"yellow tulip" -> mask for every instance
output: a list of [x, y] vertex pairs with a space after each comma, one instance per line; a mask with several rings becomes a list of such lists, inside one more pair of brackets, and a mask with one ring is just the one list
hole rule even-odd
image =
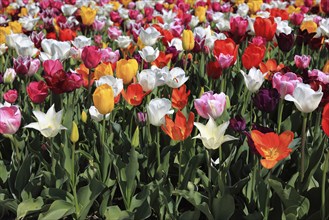
[[19, 17], [23, 17], [28, 16], [28, 10], [24, 7], [23, 7], [18, 15]]
[[1, 27], [0, 25], [0, 44], [6, 43], [6, 35], [9, 35], [10, 33], [10, 28], [9, 26], [5, 27]]
[[263, 3], [263, 1], [261, 0], [251, 0], [253, 1], [249, 1], [247, 4], [252, 14], [253, 14], [260, 10], [261, 6]]
[[13, 22], [9, 22], [9, 26], [13, 33], [17, 34], [18, 33], [22, 33], [22, 25], [17, 21], [11, 21]]
[[194, 47], [195, 42], [193, 32], [190, 30], [185, 30], [184, 29], [182, 38], [183, 48], [185, 50], [192, 50]]
[[76, 143], [79, 139], [79, 133], [78, 128], [75, 122], [73, 120], [72, 125], [72, 130], [71, 132], [70, 139], [72, 143]]
[[302, 31], [307, 30], [308, 33], [313, 33], [317, 32], [317, 24], [315, 22], [311, 21], [305, 21], [301, 24], [300, 28]]
[[126, 59], [122, 59], [117, 62], [116, 73], [116, 75], [117, 77], [122, 79], [124, 84], [129, 84], [136, 75], [138, 70], [138, 64], [136, 60], [134, 59], [124, 60]]
[[206, 19], [206, 12], [207, 8], [202, 6], [198, 6], [195, 10], [195, 16], [197, 16], [200, 22], [204, 22]]
[[111, 4], [113, 6], [113, 10], [116, 11], [120, 8], [121, 5], [119, 1], [110, 1], [109, 4]]
[[92, 25], [95, 19], [96, 15], [96, 10], [92, 9], [88, 7], [83, 6], [82, 5], [80, 14], [82, 19], [82, 23], [87, 26], [88, 26]]
[[83, 112], [82, 110], [81, 117], [82, 122], [86, 123], [87, 122], [87, 118], [88, 118], [87, 114], [84, 110]]
[[93, 99], [94, 105], [99, 112], [100, 113], [104, 115], [110, 113], [114, 108], [114, 95], [112, 87], [107, 84], [104, 84], [96, 88], [95, 92], [94, 90]]
[[246, 2], [243, 0], [235, 0], [235, 5], [237, 6], [244, 3]]
[[110, 63], [100, 63], [95, 69], [94, 76], [96, 80], [98, 80], [103, 76], [108, 75], [112, 75], [113, 77], [113, 71]]
[[128, 4], [132, 1], [130, 0], [122, 0], [122, 4], [126, 7], [128, 6]]

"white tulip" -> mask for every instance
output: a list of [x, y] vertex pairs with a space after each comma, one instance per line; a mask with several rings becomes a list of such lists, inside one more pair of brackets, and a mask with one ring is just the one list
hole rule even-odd
[[171, 110], [171, 108], [172, 104], [170, 100], [165, 98], [159, 99], [161, 98], [154, 98], [156, 99], [152, 99], [147, 106], [147, 109], [148, 119], [150, 123], [151, 124], [155, 126], [160, 126], [165, 123], [165, 115], [174, 113], [174, 110]]
[[147, 46], [143, 48], [141, 52], [140, 50], [139, 53], [142, 58], [145, 62], [152, 62], [158, 58], [159, 54], [159, 50], [156, 48], [155, 50], [154, 48], [150, 46]]
[[265, 79], [266, 74], [264, 74], [259, 70], [254, 67], [249, 70], [249, 74], [247, 75], [244, 71], [240, 70], [240, 71], [243, 75], [246, 86], [249, 91], [253, 93], [259, 90], [259, 89], [263, 83]]
[[142, 42], [145, 46], [150, 46], [154, 45], [157, 41], [161, 34], [153, 27], [148, 27], [147, 29], [141, 28], [141, 30], [139, 36]]

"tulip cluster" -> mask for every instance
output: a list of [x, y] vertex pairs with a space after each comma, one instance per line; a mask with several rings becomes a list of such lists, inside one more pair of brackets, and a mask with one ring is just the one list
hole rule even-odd
[[[146, 219], [150, 218], [167, 219], [248, 219], [256, 217], [262, 219], [290, 218], [299, 219], [329, 219], [329, 213], [326, 207], [328, 203], [329, 69], [329, 0], [298, 0], [294, 1], [262, 0], [165, 0], [159, 1], [133, 0], [62, 0], [0, 0], [0, 115], [0, 217], [6, 219]], [[322, 208], [315, 208], [320, 197]]]

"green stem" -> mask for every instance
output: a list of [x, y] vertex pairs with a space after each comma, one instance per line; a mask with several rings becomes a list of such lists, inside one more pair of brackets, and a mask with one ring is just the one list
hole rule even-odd
[[306, 131], [307, 123], [307, 113], [303, 113], [303, 117], [302, 132], [301, 155], [301, 163], [300, 167], [301, 172], [300, 181], [302, 183], [304, 178], [305, 166], [305, 147], [307, 135]]
[[326, 179], [327, 181], [326, 176], [328, 166], [329, 154], [329, 149], [328, 151], [325, 158], [323, 170], [322, 177], [321, 195], [321, 219], [324, 220], [326, 215], [325, 214], [326, 206], [325, 208], [326, 196]]
[[270, 200], [270, 190], [271, 192], [270, 187], [268, 181], [271, 177], [272, 173], [272, 169], [271, 169], [267, 177], [267, 192], [265, 204], [264, 214], [264, 218], [262, 219], [267, 220], [268, 220]]
[[161, 164], [160, 151], [160, 131], [158, 126], [157, 129], [157, 152], [156, 150], [157, 156], [157, 160], [158, 166], [159, 168]]
[[72, 168], [72, 174], [71, 181], [73, 193], [75, 206], [75, 209], [77, 217], [78, 218], [80, 211], [76, 189], [75, 166], [75, 143], [73, 143], [72, 150], [72, 162], [71, 160], [72, 166], [71, 164]]
[[281, 130], [282, 115], [283, 111], [284, 103], [284, 99], [281, 98], [279, 102], [278, 112], [277, 119], [277, 133], [280, 134]]
[[253, 106], [252, 95], [251, 93], [250, 100], [251, 98], [250, 103], [250, 130], [252, 130], [253, 118]]
[[180, 144], [179, 159], [179, 169], [178, 184], [179, 188], [181, 185], [182, 178], [181, 180], [182, 172], [182, 159], [183, 145], [183, 141], [181, 141]]
[[207, 150], [208, 167], [208, 180], [209, 178], [208, 193], [209, 207], [211, 210], [212, 206], [212, 182], [211, 178], [212, 180], [211, 173], [211, 150]]

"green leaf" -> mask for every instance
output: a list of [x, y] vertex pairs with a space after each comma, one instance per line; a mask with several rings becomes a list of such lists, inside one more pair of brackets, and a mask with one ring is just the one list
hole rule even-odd
[[87, 214], [88, 216], [89, 211], [95, 200], [98, 197], [105, 187], [104, 184], [95, 179], [92, 179], [88, 185], [80, 188], [77, 194], [80, 208], [80, 212], [78, 216], [78, 219], [86, 219]]
[[213, 207], [212, 207], [215, 218], [216, 219], [222, 219], [220, 220], [230, 219], [230, 218], [233, 214], [235, 209], [235, 205], [234, 198], [229, 194], [227, 193], [222, 196], [222, 197], [213, 199]]
[[63, 200], [69, 202], [73, 202], [74, 198], [73, 195], [66, 191], [60, 189], [52, 188], [46, 188], [41, 192], [41, 196], [44, 197], [49, 198], [55, 200]]
[[22, 193], [21, 192], [29, 181], [29, 180], [31, 176], [31, 172], [32, 160], [31, 155], [28, 155], [23, 162], [16, 176], [15, 185], [16, 190], [20, 193]]
[[8, 177], [8, 173], [5, 165], [3, 161], [1, 159], [0, 164], [0, 181], [1, 179], [3, 184], [4, 183], [7, 181]]
[[63, 200], [57, 200], [53, 202], [47, 212], [43, 213], [40, 214], [38, 219], [41, 220], [47, 220], [51, 219], [55, 220], [56, 219], [60, 219], [66, 216], [67, 216], [71, 215], [74, 211], [75, 210], [73, 204], [70, 203]]
[[107, 208], [105, 212], [105, 219], [108, 220], [120, 220], [129, 219], [133, 219], [132, 215], [129, 212], [125, 211], [121, 211], [121, 209], [117, 206], [111, 206]]
[[284, 189], [279, 181], [273, 179], [269, 179], [268, 181], [270, 186], [271, 186], [280, 198], [283, 203], [285, 208], [286, 208], [284, 212], [285, 212], [286, 216], [292, 216], [289, 214], [293, 214], [296, 215], [299, 219], [303, 217], [308, 214], [308, 213], [310, 206], [309, 200], [305, 197], [298, 194], [298, 193], [294, 188], [289, 185], [287, 185]]
[[25, 217], [26, 215], [39, 211], [42, 207], [44, 203], [41, 197], [36, 198], [38, 199], [31, 199], [33, 198], [24, 201], [19, 204], [17, 210], [17, 218], [20, 219]]

